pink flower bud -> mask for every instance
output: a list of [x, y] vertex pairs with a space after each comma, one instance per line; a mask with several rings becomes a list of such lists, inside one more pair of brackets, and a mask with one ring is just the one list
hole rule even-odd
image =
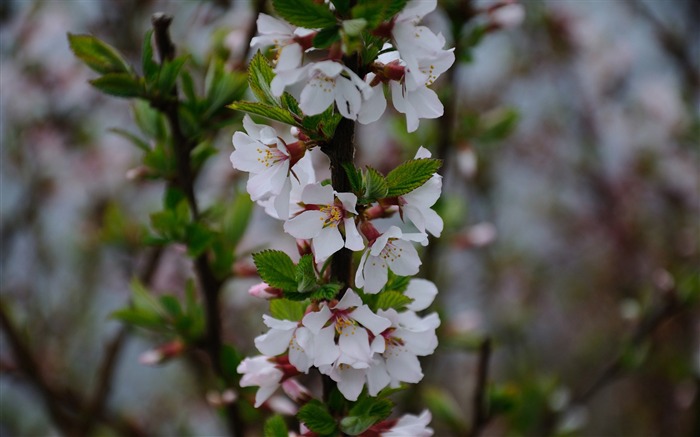
[[140, 363], [146, 365], [153, 365], [160, 364], [181, 354], [185, 350], [185, 346], [183, 342], [179, 340], [176, 340], [162, 345], [157, 348], [145, 352], [140, 355], [139, 360]]
[[288, 396], [297, 403], [304, 404], [312, 399], [312, 395], [310, 391], [304, 386], [295, 379], [286, 379], [282, 384], [282, 388], [285, 393]]
[[262, 282], [251, 287], [248, 292], [252, 296], [259, 298], [268, 300], [282, 297], [282, 290], [277, 289], [270, 286], [266, 283]]

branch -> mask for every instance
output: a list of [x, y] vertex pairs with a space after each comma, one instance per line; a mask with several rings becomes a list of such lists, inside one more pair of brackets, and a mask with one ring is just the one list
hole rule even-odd
[[[220, 360], [220, 353], [222, 346], [222, 325], [219, 304], [220, 291], [222, 283], [214, 274], [206, 252], [196, 258], [194, 264], [204, 298], [207, 328], [205, 346], [215, 372], [220, 376], [225, 377]], [[167, 102], [161, 102], [156, 106], [166, 116], [171, 131], [178, 175], [174, 182], [177, 187], [184, 192], [190, 206], [193, 221], [199, 221], [199, 211], [194, 191], [195, 175], [191, 167], [190, 152], [196, 145], [193, 140], [185, 137], [181, 128], [178, 111], [180, 102], [177, 98], [177, 90], [175, 86], [171, 92], [175, 98]], [[162, 13], [156, 13], [152, 17], [156, 46], [161, 62], [173, 59], [175, 55], [175, 47], [170, 37], [168, 30], [173, 18]], [[226, 408], [226, 415], [230, 431], [235, 437], [244, 434], [243, 426], [236, 404], [229, 404]]]
[[478, 359], [477, 376], [475, 391], [473, 396], [472, 411], [472, 426], [468, 434], [469, 437], [477, 437], [490, 420], [487, 395], [488, 385], [488, 370], [491, 351], [491, 340], [487, 337], [482, 342], [480, 346]]

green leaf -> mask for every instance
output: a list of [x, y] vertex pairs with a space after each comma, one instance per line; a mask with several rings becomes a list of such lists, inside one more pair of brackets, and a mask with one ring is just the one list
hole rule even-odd
[[344, 15], [349, 11], [350, 5], [350, 1], [348, 0], [331, 0], [331, 2], [335, 7], [336, 10], [339, 14]]
[[322, 30], [317, 33], [313, 40], [313, 47], [320, 49], [324, 49], [329, 47], [335, 42], [340, 40], [339, 27], [336, 25], [322, 29]]
[[171, 295], [164, 295], [159, 298], [160, 304], [164, 309], [172, 318], [176, 318], [181, 317], [183, 313], [179, 300], [175, 297]]
[[153, 56], [152, 38], [153, 30], [148, 30], [145, 35], [142, 47], [142, 71], [147, 83], [151, 83], [157, 76], [159, 69], [158, 64], [154, 61]]
[[365, 191], [364, 196], [365, 202], [361, 203], [368, 203], [378, 199], [387, 197], [389, 190], [388, 184], [384, 176], [372, 167], [367, 167], [364, 176], [364, 181]]
[[386, 182], [388, 186], [388, 192], [386, 197], [395, 197], [412, 191], [421, 186], [433, 176], [441, 166], [441, 160], [426, 158], [424, 159], [418, 159], [410, 160], [402, 164], [390, 172], [386, 177]]
[[424, 388], [423, 393], [423, 397], [428, 408], [433, 414], [436, 420], [442, 421], [447, 424], [455, 431], [456, 435], [466, 435], [468, 427], [464, 418], [463, 410], [452, 396], [452, 395], [445, 390], [437, 387], [429, 387]]
[[374, 312], [380, 309], [385, 310], [392, 308], [398, 311], [402, 310], [407, 305], [411, 303], [413, 299], [397, 291], [389, 290], [391, 291], [384, 291], [378, 294], [378, 297], [375, 305]]
[[164, 309], [159, 302], [137, 278], [131, 281], [132, 296], [131, 294], [133, 308], [144, 313], [146, 312], [159, 315], [160, 317], [164, 317], [166, 313]]
[[367, 21], [363, 18], [356, 18], [358, 19], [347, 20], [343, 21], [342, 25], [344, 33], [350, 36], [359, 36], [363, 30], [367, 27]]
[[288, 291], [296, 292], [297, 288], [296, 273], [296, 268], [290, 257], [284, 252], [277, 250], [267, 250], [253, 254], [254, 262], [263, 281], [273, 287]]
[[127, 131], [123, 129], [117, 128], [110, 128], [109, 131], [122, 137], [133, 143], [136, 147], [148, 153], [151, 149], [150, 145], [144, 140], [140, 138], [134, 134]]
[[131, 308], [124, 308], [119, 310], [118, 310], [111, 313], [110, 317], [124, 323], [149, 329], [157, 328], [163, 325], [163, 321], [161, 317], [156, 314], [141, 311]]
[[389, 270], [388, 279], [387, 283], [383, 289], [384, 291], [391, 290], [400, 292], [404, 292], [407, 288], [412, 278], [408, 276], [399, 276], [395, 274]]
[[373, 29], [383, 22], [391, 18], [405, 7], [407, 0], [386, 0], [382, 1], [370, 0], [360, 0], [357, 5], [352, 8], [352, 17], [356, 19], [362, 19], [366, 20], [368, 29]]
[[274, 415], [268, 419], [265, 423], [263, 433], [263, 437], [288, 437], [289, 432], [286, 424], [283, 419], [280, 415]]
[[298, 292], [307, 292], [312, 290], [317, 285], [317, 281], [313, 256], [309, 254], [302, 256], [296, 267], [296, 271], [295, 278], [298, 284], [297, 289]]
[[281, 101], [282, 107], [290, 112], [295, 115], [300, 116], [303, 114], [296, 99], [290, 94], [285, 91], [281, 97]]
[[331, 300], [336, 297], [338, 293], [343, 286], [342, 284], [334, 283], [329, 283], [319, 286], [315, 291], [311, 292], [309, 297], [313, 300]]
[[308, 302], [291, 301], [287, 299], [274, 299], [270, 301], [270, 313], [274, 318], [282, 320], [299, 321], [304, 317], [305, 311], [308, 305]]
[[104, 74], [117, 73], [129, 73], [130, 69], [127, 63], [117, 50], [93, 36], [89, 35], [77, 35], [68, 33], [69, 45], [75, 56], [82, 60], [87, 66], [98, 73]]
[[273, 0], [273, 6], [276, 12], [283, 18], [290, 23], [299, 26], [312, 29], [319, 28], [325, 28], [334, 25], [337, 21], [335, 16], [326, 5], [322, 3], [318, 3], [313, 0]]
[[89, 83], [101, 91], [107, 94], [119, 97], [131, 98], [143, 96], [144, 92], [143, 83], [137, 78], [128, 73], [109, 73], [96, 79], [90, 80]]
[[165, 61], [161, 66], [159, 73], [156, 88], [163, 94], [170, 94], [176, 82], [182, 68], [189, 58], [190, 57], [184, 56], [175, 58], [171, 61]]
[[273, 95], [269, 85], [275, 76], [275, 74], [266, 57], [259, 51], [258, 51], [251, 60], [248, 70], [248, 82], [251, 90], [259, 101], [268, 105], [278, 107], [280, 103], [279, 99]]
[[359, 435], [376, 423], [384, 419], [390, 415], [393, 408], [393, 402], [388, 399], [363, 396], [358, 401], [350, 410], [349, 416], [344, 418], [341, 422], [341, 430], [348, 435]]
[[158, 111], [150, 106], [150, 104], [145, 100], [139, 99], [134, 102], [132, 109], [135, 121], [141, 131], [148, 137], [158, 140], [165, 140], [167, 137], [167, 130], [165, 117]]
[[318, 434], [325, 435], [335, 434], [337, 427], [336, 421], [328, 411], [326, 406], [316, 399], [313, 399], [301, 408], [297, 414], [297, 418], [307, 426], [312, 431]]
[[351, 163], [343, 163], [342, 165], [348, 177], [352, 191], [357, 194], [363, 192], [363, 183], [362, 172], [358, 169]]
[[238, 193], [235, 199], [226, 212], [223, 225], [223, 234], [226, 241], [232, 248], [236, 247], [242, 238], [248, 226], [254, 207], [254, 203], [251, 199], [249, 193]]
[[214, 233], [201, 223], [193, 223], [187, 227], [187, 237], [188, 254], [194, 258], [198, 257], [206, 251], [216, 238]]
[[233, 101], [238, 100], [244, 95], [246, 88], [246, 75], [236, 72], [226, 72], [224, 63], [221, 59], [215, 58], [210, 65], [205, 78], [205, 108], [204, 112], [199, 114], [200, 119], [204, 121], [208, 121], [208, 119]]
[[385, 16], [385, 20], [391, 18], [398, 13], [403, 10], [409, 0], [389, 0], [386, 7], [384, 11]]
[[267, 105], [262, 103], [254, 102], [238, 101], [227, 106], [231, 109], [237, 110], [251, 114], [259, 115], [267, 118], [291, 125], [296, 125], [296, 121], [288, 111], [284, 109]]

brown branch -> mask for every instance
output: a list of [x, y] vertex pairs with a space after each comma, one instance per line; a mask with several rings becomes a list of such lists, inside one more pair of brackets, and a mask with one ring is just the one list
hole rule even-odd
[[[220, 360], [220, 352], [223, 344], [222, 339], [222, 324], [219, 304], [220, 292], [222, 281], [215, 276], [206, 253], [196, 257], [194, 264], [204, 299], [206, 318], [206, 333], [205, 346], [215, 372], [221, 377], [225, 377]], [[166, 117], [171, 131], [177, 170], [177, 175], [174, 185], [184, 192], [190, 206], [193, 221], [199, 221], [199, 211], [194, 191], [195, 175], [191, 167], [190, 152], [196, 145], [194, 141], [186, 137], [182, 130], [179, 118], [179, 101], [177, 97], [177, 90], [175, 86], [172, 91], [173, 98], [165, 102], [157, 102], [156, 106]], [[160, 13], [152, 15], [152, 21], [156, 46], [161, 62], [173, 59], [175, 55], [175, 47], [169, 35], [169, 28], [173, 17]], [[226, 408], [226, 416], [231, 433], [235, 436], [243, 435], [244, 431], [236, 403], [231, 403]]]
[[479, 349], [477, 373], [476, 386], [473, 396], [472, 407], [472, 425], [468, 435], [470, 437], [475, 437], [479, 435], [490, 420], [490, 415], [488, 409], [488, 399], [487, 399], [489, 363], [491, 354], [491, 340], [487, 337], [482, 342]]

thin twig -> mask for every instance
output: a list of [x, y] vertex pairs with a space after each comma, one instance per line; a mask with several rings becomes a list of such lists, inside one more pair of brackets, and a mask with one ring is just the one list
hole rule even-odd
[[[221, 377], [225, 377], [220, 360], [220, 352], [223, 344], [221, 335], [222, 325], [219, 302], [222, 281], [215, 276], [206, 253], [196, 257], [194, 264], [204, 299], [207, 328], [205, 346], [215, 372]], [[190, 206], [193, 221], [199, 221], [199, 211], [194, 191], [195, 175], [191, 167], [190, 153], [196, 144], [192, 139], [188, 139], [183, 133], [179, 118], [179, 101], [177, 97], [177, 90], [174, 86], [172, 91], [173, 99], [158, 104], [157, 108], [165, 115], [171, 131], [178, 175], [174, 182], [177, 187], [184, 192]], [[173, 59], [175, 55], [175, 47], [169, 35], [169, 28], [173, 17], [160, 13], [152, 15], [152, 21], [156, 46], [161, 62]], [[241, 436], [244, 431], [237, 405], [233, 403], [226, 407], [226, 415], [230, 431], [235, 436]]]
[[491, 339], [487, 337], [482, 341], [479, 351], [477, 371], [476, 385], [473, 397], [472, 408], [472, 425], [468, 435], [471, 437], [477, 437], [488, 423], [490, 419], [488, 408], [487, 389], [488, 391], [488, 376], [489, 364], [491, 353]]

